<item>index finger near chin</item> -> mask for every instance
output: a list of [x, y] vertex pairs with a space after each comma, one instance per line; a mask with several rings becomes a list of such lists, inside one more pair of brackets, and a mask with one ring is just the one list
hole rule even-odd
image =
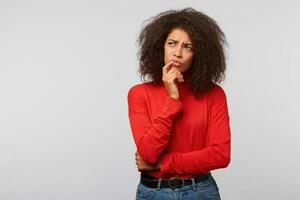
[[172, 63], [173, 62], [170, 62], [166, 64], [163, 68], [163, 72], [164, 74], [168, 72], [168, 69]]

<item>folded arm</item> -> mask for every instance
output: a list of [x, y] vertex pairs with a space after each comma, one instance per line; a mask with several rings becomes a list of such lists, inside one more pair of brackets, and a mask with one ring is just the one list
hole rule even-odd
[[144, 161], [150, 164], [156, 164], [160, 158], [161, 154], [165, 149], [169, 141], [171, 129], [176, 115], [182, 111], [182, 102], [169, 96], [166, 97], [165, 103], [158, 114], [151, 123], [148, 113], [147, 102], [143, 92], [138, 88], [134, 87], [129, 90], [128, 95], [128, 112], [130, 124], [131, 129], [136, 146], [139, 154]]
[[218, 86], [212, 98], [210, 109], [209, 127], [207, 132], [209, 141], [208, 146], [200, 150], [182, 153], [183, 152], [178, 152], [166, 153], [161, 156], [159, 161], [158, 166], [163, 174], [195, 174], [206, 173], [212, 170], [220, 168], [224, 168], [228, 166], [230, 162], [231, 140], [231, 135], [229, 118], [226, 97], [224, 91], [220, 88]]
[[208, 137], [209, 139], [208, 146], [200, 150], [189, 152], [183, 153], [179, 152], [173, 153], [168, 153], [161, 156], [160, 163], [160, 169], [163, 174], [195, 174], [206, 173], [214, 169], [223, 168], [227, 167], [230, 162], [231, 136], [229, 121], [228, 109], [227, 105], [226, 98], [224, 91], [218, 86], [212, 98], [210, 112], [209, 126], [208, 131]]

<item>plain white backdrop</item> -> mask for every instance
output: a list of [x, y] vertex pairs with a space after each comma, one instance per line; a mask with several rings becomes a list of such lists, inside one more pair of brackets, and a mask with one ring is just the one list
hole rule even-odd
[[134, 199], [139, 176], [135, 166], [134, 156], [135, 148], [129, 124], [127, 110], [127, 92], [130, 87], [139, 82], [136, 40], [145, 20], [165, 10], [192, 7], [207, 14], [216, 20], [226, 35], [229, 45], [226, 50], [228, 70], [226, 80], [222, 85], [227, 95], [232, 131], [232, 159], [228, 168], [216, 170], [212, 172], [219, 186], [222, 199], [226, 200], [287, 199], [299, 199], [300, 139], [300, 90], [298, 86], [300, 48], [300, 3], [296, 1], [261, 1], [255, 0], [243, 2], [237, 0], [219, 1], [214, 0], [182, 1], [75, 1], [68, 0], [52, 1], [16, 1], [0, 0], [0, 200], [106, 200]]

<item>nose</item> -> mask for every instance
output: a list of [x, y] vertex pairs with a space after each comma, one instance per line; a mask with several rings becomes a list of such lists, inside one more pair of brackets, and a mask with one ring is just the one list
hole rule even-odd
[[173, 55], [177, 58], [182, 58], [182, 50], [180, 46], [178, 44], [178, 47], [174, 49], [174, 51]]

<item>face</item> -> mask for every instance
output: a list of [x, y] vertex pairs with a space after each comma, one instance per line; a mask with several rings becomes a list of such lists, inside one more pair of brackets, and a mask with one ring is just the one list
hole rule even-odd
[[191, 67], [193, 60], [193, 48], [191, 40], [187, 32], [182, 29], [173, 29], [175, 30], [171, 31], [166, 40], [164, 46], [164, 60], [165, 64], [170, 63], [168, 62], [173, 61], [172, 68], [182, 73], [186, 71]]

